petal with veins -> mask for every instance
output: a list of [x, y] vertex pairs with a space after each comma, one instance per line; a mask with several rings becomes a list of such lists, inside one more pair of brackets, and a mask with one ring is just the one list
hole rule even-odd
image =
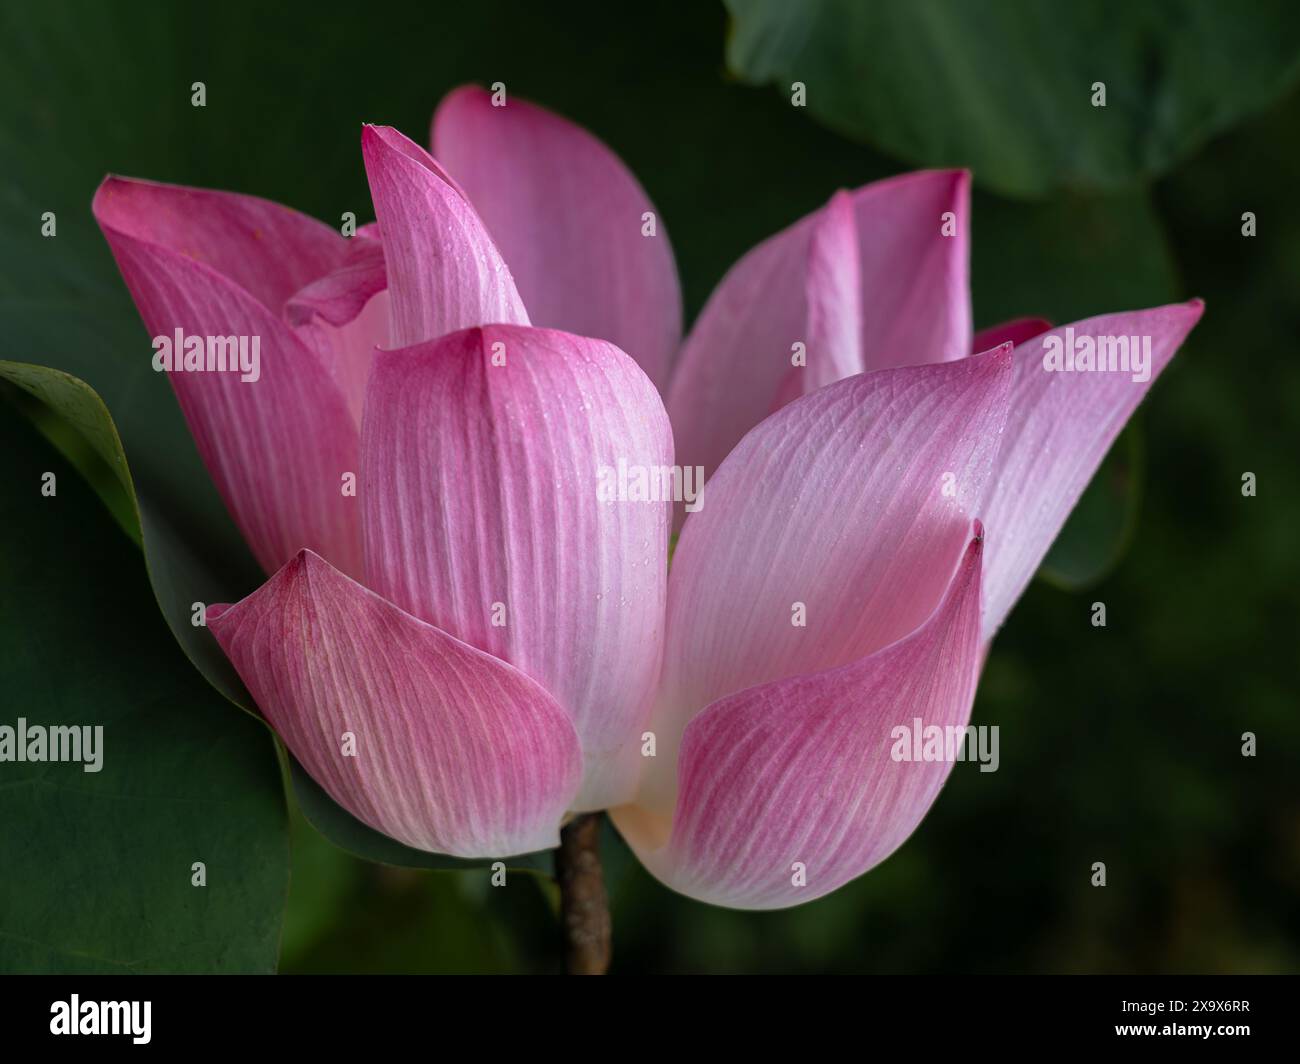
[[502, 857], [556, 846], [560, 822], [579, 780], [580, 762], [576, 737], [565, 713], [539, 685], [510, 666], [413, 617], [338, 572], [313, 553], [305, 550], [250, 596], [233, 606], [210, 606], [208, 624], [267, 719], [297, 759], [334, 800], [371, 827], [417, 849], [463, 857]]
[[712, 701], [756, 684], [832, 668], [858, 659], [908, 634], [935, 609], [959, 556], [991, 470], [1006, 412], [1011, 373], [1010, 347], [959, 361], [868, 373], [835, 383], [792, 402], [745, 437], [704, 489], [702, 509], [690, 516], [676, 549], [670, 579], [663, 680], [654, 719], [659, 756], [648, 760], [640, 801], [665, 814], [673, 798], [677, 742], [690, 719]]
[[[968, 278], [969, 175], [963, 171], [925, 171], [871, 184], [850, 193], [857, 258], [851, 257], [842, 226], [835, 221], [844, 195], [752, 249], [728, 271], [709, 299], [686, 340], [667, 396], [680, 462], [703, 467], [710, 476], [746, 432], [800, 391], [809, 392], [837, 374], [959, 359], [970, 353], [971, 332]], [[813, 366], [812, 334], [838, 336], [855, 318], [861, 324], [856, 353], [840, 342], [833, 366], [822, 365], [815, 374], [796, 379], [791, 372], [792, 344], [805, 342]], [[846, 303], [844, 288], [857, 269], [858, 306]], [[945, 213], [953, 214], [951, 235], [945, 235]]]
[[343, 394], [356, 425], [360, 426], [365, 390], [376, 347], [388, 347], [390, 307], [382, 244], [377, 240], [361, 236], [367, 227], [357, 233], [345, 262], [334, 271], [296, 292], [285, 305], [285, 315], [299, 337], [315, 351]]
[[97, 191], [93, 208], [100, 225], [128, 230], [134, 239], [150, 245], [168, 249], [211, 270], [241, 288], [277, 317], [285, 300], [298, 289], [335, 269], [346, 258], [348, 243], [338, 232], [321, 222], [276, 203], [247, 195], [109, 176]]
[[[493, 107], [489, 93], [476, 86], [463, 86], [445, 97], [433, 118], [433, 152], [467, 194], [503, 254], [534, 324], [610, 341], [633, 357], [659, 389], [665, 387], [681, 334], [681, 296], [672, 250], [662, 222], [641, 185], [617, 156], [589, 132], [546, 109], [513, 97], [502, 107]], [[646, 213], [653, 215], [654, 233], [646, 236]]]
[[[1119, 432], [1204, 311], [1200, 299], [1188, 303], [1096, 317], [1038, 335], [1014, 349], [1015, 374], [1007, 420], [988, 493], [980, 511], [991, 533], [985, 579], [984, 634], [991, 639], [1032, 577]], [[1070, 335], [1097, 345], [1102, 339], [1124, 338], [1126, 346], [1150, 347], [1145, 381], [1132, 379], [1145, 374], [1118, 370], [1055, 372], [1044, 369], [1044, 354], [1049, 344], [1063, 346]]]
[[527, 324], [529, 319], [506, 264], [472, 206], [459, 187], [423, 149], [390, 127], [364, 126], [362, 138], [363, 158], [381, 232], [391, 301], [391, 342], [394, 347], [410, 346], [465, 328], [490, 323]]
[[658, 393], [633, 361], [612, 345], [551, 330], [513, 326], [493, 326], [456, 333], [431, 343], [378, 355], [363, 423], [363, 514], [368, 585], [417, 616], [515, 665], [544, 685], [573, 716], [586, 757], [586, 779], [575, 809], [596, 809], [630, 796], [640, 733], [652, 698], [661, 655], [669, 507], [659, 484], [657, 502], [617, 493], [618, 469], [660, 471], [673, 464], [671, 435]]
[[860, 660], [830, 670], [756, 686], [716, 701], [690, 723], [681, 748], [680, 787], [670, 828], [644, 809], [627, 806], [613, 811], [615, 823], [648, 869], [671, 888], [703, 901], [744, 909], [782, 908], [821, 897], [880, 863], [909, 837], [934, 802], [952, 767], [951, 760], [897, 759], [901, 729], [910, 734], [917, 718], [925, 728], [962, 728], [968, 723], [980, 661], [979, 600], [980, 535], [970, 543], [940, 606], [923, 625], [907, 637]]
[[[259, 356], [255, 380], [243, 380], [238, 370], [172, 372], [168, 375], [199, 452], [227, 506], [258, 561], [269, 574], [308, 546], [348, 573], [360, 573], [360, 523], [355, 500], [342, 496], [342, 476], [359, 468], [358, 429], [348, 413], [344, 397], [319, 359], [279, 317], [280, 297], [273, 310], [217, 267], [227, 265], [202, 242], [188, 244], [177, 230], [157, 219], [159, 186], [142, 196], [136, 183], [110, 178], [99, 188], [92, 207], [148, 331], [174, 342], [176, 330], [203, 343], [245, 340], [250, 356], [256, 340]], [[186, 199], [187, 190], [168, 190], [180, 199], [167, 211], [197, 210], [211, 204], [206, 198]], [[243, 262], [248, 281], [255, 264]]]

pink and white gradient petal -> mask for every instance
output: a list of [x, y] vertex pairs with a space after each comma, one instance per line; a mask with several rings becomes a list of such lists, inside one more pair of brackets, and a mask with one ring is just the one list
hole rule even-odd
[[[670, 385], [667, 402], [682, 464], [702, 465], [710, 477], [744, 434], [795, 395], [810, 392], [834, 375], [958, 359], [970, 354], [971, 320], [969, 289], [969, 174], [964, 171], [925, 171], [877, 182], [833, 198], [830, 203], [756, 246], [739, 260], [718, 284], [686, 339]], [[853, 350], [838, 338], [832, 363], [816, 358], [809, 335], [841, 337], [845, 324], [857, 319], [860, 331]], [[857, 254], [846, 258], [844, 226], [838, 220], [848, 195]], [[791, 370], [794, 344], [805, 343], [813, 372]], [[856, 305], [843, 289], [857, 271]]]
[[295, 293], [286, 303], [284, 314], [301, 340], [314, 350], [344, 396], [354, 421], [359, 428], [364, 405], [364, 395], [376, 348], [389, 346], [391, 311], [382, 243], [357, 232], [344, 264]]
[[[1016, 347], [1009, 412], [988, 491], [980, 511], [991, 534], [985, 570], [984, 638], [992, 638], [1026, 587], [1117, 435], [1201, 316], [1204, 303], [1194, 300], [1145, 310], [1099, 316], [1042, 333]], [[1088, 337], [1094, 345], [1101, 337], [1149, 338], [1151, 358], [1146, 381], [1132, 379], [1141, 373], [1114, 371], [1055, 372], [1044, 369], [1044, 353], [1050, 337], [1064, 346], [1068, 328], [1076, 338]]]
[[407, 614], [355, 582], [309, 551], [303, 551], [254, 593], [233, 606], [211, 606], [207, 623], [273, 728], [312, 777], [341, 805], [364, 823], [415, 849], [469, 858], [508, 856], [556, 846], [560, 823], [580, 778], [578, 741], [566, 714], [538, 684], [508, 665]]
[[[494, 106], [489, 92], [471, 84], [452, 91], [440, 104], [432, 124], [433, 153], [471, 200], [508, 264], [534, 324], [607, 340], [631, 355], [659, 388], [664, 388], [681, 338], [681, 295], [672, 249], [661, 218], [636, 178], [610, 149], [586, 130], [540, 106], [512, 97], [502, 106]], [[647, 214], [653, 219], [654, 233], [646, 236]]]
[[968, 723], [980, 664], [979, 589], [981, 534], [976, 531], [935, 614], [908, 636], [855, 662], [829, 670], [759, 685], [715, 701], [688, 725], [681, 750], [680, 786], [670, 827], [635, 806], [612, 811], [617, 826], [647, 868], [669, 887], [698, 900], [740, 909], [773, 909], [804, 903], [834, 890], [883, 861], [911, 835], [935, 800], [953, 766], [950, 761], [895, 760], [896, 730], [920, 718], [925, 726], [962, 727]]
[[597, 809], [631, 797], [640, 735], [653, 695], [661, 657], [670, 503], [601, 498], [601, 470], [660, 469], [673, 465], [671, 432], [657, 392], [636, 363], [611, 344], [551, 330], [514, 326], [491, 326], [456, 333], [429, 344], [380, 354], [372, 377], [363, 428], [363, 502], [367, 584], [410, 612], [519, 668], [543, 684], [571, 715], [582, 741], [587, 775], [575, 809]]
[[674, 798], [678, 742], [689, 721], [709, 703], [750, 686], [848, 664], [908, 634], [928, 617], [942, 596], [985, 491], [1006, 413], [1011, 374], [1010, 347], [959, 361], [881, 371], [839, 381], [791, 403], [747, 435], [705, 487], [702, 509], [690, 515], [676, 549], [670, 577], [663, 679], [654, 717], [658, 756], [647, 760], [638, 802], [666, 815]]
[[391, 298], [391, 342], [394, 347], [411, 346], [464, 328], [491, 323], [528, 324], [529, 318], [506, 264], [465, 194], [428, 153], [391, 127], [364, 126], [362, 137], [363, 156], [384, 250], [387, 280]]
[[[360, 522], [355, 500], [342, 496], [342, 477], [359, 467], [358, 429], [348, 412], [344, 396], [319, 359], [279, 316], [279, 307], [292, 292], [295, 274], [324, 265], [325, 253], [303, 264], [292, 242], [286, 247], [281, 274], [275, 274], [272, 248], [257, 251], [265, 260], [244, 257], [245, 251], [277, 236], [269, 227], [260, 238], [240, 231], [232, 216], [252, 224], [221, 195], [110, 178], [97, 191], [92, 207], [148, 331], [173, 341], [178, 328], [185, 338], [245, 338], [250, 352], [255, 338], [259, 351], [258, 379], [245, 381], [235, 370], [172, 372], [168, 375], [198, 450], [238, 527], [265, 571], [272, 573], [305, 546], [317, 551], [349, 574], [361, 572]], [[278, 218], [282, 228], [316, 234], [306, 223], [286, 222], [270, 206], [256, 218]], [[220, 242], [221, 224], [231, 223], [230, 245]], [[346, 249], [342, 237], [327, 230], [342, 257]], [[260, 299], [241, 280], [259, 289]]]

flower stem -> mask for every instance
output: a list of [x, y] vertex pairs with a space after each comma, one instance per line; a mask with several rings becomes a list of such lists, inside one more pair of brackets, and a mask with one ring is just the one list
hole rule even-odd
[[600, 814], [584, 814], [576, 817], [561, 831], [560, 847], [556, 853], [556, 878], [560, 889], [565, 973], [577, 975], [605, 975], [609, 965], [612, 947], [611, 922], [599, 853]]

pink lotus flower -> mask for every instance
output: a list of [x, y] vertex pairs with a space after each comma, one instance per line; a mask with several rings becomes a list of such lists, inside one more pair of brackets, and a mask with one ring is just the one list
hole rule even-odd
[[[1045, 371], [1043, 354], [1067, 334], [1025, 321], [972, 338], [968, 280], [968, 174], [920, 172], [834, 195], [825, 207], [750, 251], [724, 278], [679, 351], [681, 304], [672, 252], [652, 204], [618, 159], [592, 136], [545, 110], [466, 87], [446, 98], [433, 121], [434, 158], [393, 129], [365, 127], [361, 145], [378, 220], [351, 238], [288, 209], [252, 197], [107, 178], [93, 206], [145, 323], [154, 335], [260, 336], [262, 376], [251, 384], [222, 371], [170, 374], [205, 465], [270, 580], [236, 605], [209, 608], [209, 625], [278, 735], [329, 795], [367, 824], [415, 848], [466, 857], [503, 856], [553, 846], [566, 813], [606, 808], [644, 864], [667, 885], [694, 897], [735, 907], [778, 908], [821, 896], [879, 863], [912, 833], [945, 782], [951, 763], [892, 761], [890, 731], [902, 723], [966, 725], [985, 650], [1121, 427], [1201, 314], [1199, 301], [1076, 322], [1072, 337], [1150, 337], [1150, 373]], [[702, 464], [709, 474], [705, 505], [687, 519], [668, 574], [672, 503], [598, 498], [598, 471], [622, 464], [647, 470]]]

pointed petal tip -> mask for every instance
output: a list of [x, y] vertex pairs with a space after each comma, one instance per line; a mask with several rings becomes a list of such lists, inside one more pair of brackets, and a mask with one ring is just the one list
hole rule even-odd
[[971, 595], [978, 602], [985, 544], [985, 527], [981, 519], [975, 517], [971, 522], [968, 542], [956, 566], [946, 589], [930, 615], [917, 629], [902, 638], [900, 643], [917, 637], [918, 633], [930, 626], [939, 623], [944, 616], [960, 608], [966, 596]]
[[123, 218], [119, 211], [130, 205], [123, 201], [124, 196], [141, 189], [161, 188], [168, 189], [173, 187], [163, 183], [108, 173], [98, 185], [92, 198], [92, 214], [102, 229], [110, 229], [116, 232], [124, 232], [129, 224], [129, 219]]
[[[260, 585], [234, 603], [218, 603], [209, 605], [204, 613], [210, 629], [215, 621], [228, 623], [242, 613], [243, 607], [269, 590], [280, 588], [295, 581], [303, 575], [308, 575], [319, 567], [333, 569], [318, 553], [304, 546], [291, 556]], [[342, 574], [348, 581], [352, 578]]]
[[985, 544], [985, 528], [981, 519], [977, 518], [972, 521], [969, 543], [957, 568], [956, 574], [947, 594], [934, 613], [939, 614], [974, 583], [977, 602], [979, 595], [978, 588], [982, 584], [983, 572], [983, 559]]
[[1009, 382], [1014, 374], [1014, 344], [1009, 341], [1004, 341], [987, 350], [973, 354], [966, 359], [958, 360], [958, 364], [967, 363], [970, 371], [982, 373], [994, 379], [1004, 378]]
[[973, 180], [971, 170], [962, 168], [942, 168], [907, 172], [862, 186], [858, 191], [863, 193], [875, 190], [897, 193], [920, 187], [930, 186], [935, 201], [946, 208], [958, 211], [966, 209], [970, 201]]
[[[1194, 297], [1184, 301], [1135, 309], [1123, 315], [1142, 323], [1142, 328], [1153, 330], [1153, 335], [1179, 336], [1170, 355], [1175, 354], [1187, 336], [1198, 323], [1204, 313], [1206, 305], [1202, 297]], [[1070, 323], [1077, 333], [1080, 328], [1094, 322], [1096, 318], [1090, 318], [1080, 322]], [[1121, 316], [1117, 315], [1102, 315], [1100, 317]]]
[[975, 358], [992, 357], [993, 361], [1000, 362], [1004, 356], [1008, 356], [1015, 345], [1012, 341], [1005, 340], [987, 348], [982, 348], [977, 344], [971, 356]]
[[295, 552], [270, 578], [275, 579], [280, 577], [291, 578], [310, 568], [313, 562], [325, 564], [321, 556], [309, 548], [304, 547]]
[[[994, 637], [1032, 577], [1117, 435], [1178, 351], [1204, 311], [1204, 301], [1196, 297], [1187, 301], [1105, 314], [1060, 326], [1017, 347], [1017, 373], [1011, 410], [1000, 446], [993, 489], [982, 503], [983, 514], [996, 530], [986, 561], [984, 578], [984, 640]], [[1041, 360], [1048, 337], [1065, 338], [1070, 331], [1077, 335], [1144, 338], [1152, 347], [1145, 373], [1052, 373]]]
[[937, 168], [901, 174], [892, 179], [886, 179], [881, 183], [896, 182], [901, 185], [908, 181], [923, 182], [928, 181], [937, 183], [946, 181], [948, 185], [948, 201], [954, 205], [963, 203], [969, 199], [973, 181], [972, 172], [966, 168]]
[[92, 214], [101, 228], [106, 224], [107, 200], [112, 194], [113, 190], [121, 180], [118, 176], [110, 173], [105, 175], [97, 187], [92, 198]]
[[1025, 343], [1052, 328], [1052, 323], [1046, 319], [1037, 317], [1024, 317], [1009, 320], [976, 332], [972, 340], [971, 347], [972, 353], [980, 353], [988, 350], [1001, 343], [1008, 342], [1015, 346]]
[[392, 127], [371, 127], [363, 132], [363, 159], [378, 222], [383, 234], [385, 274], [392, 301], [391, 344], [404, 347], [456, 331], [468, 325], [494, 321], [526, 323], [530, 320], [505, 260], [462, 188], [429, 152]]
[[381, 152], [394, 150], [410, 156], [411, 154], [406, 145], [422, 153], [424, 149], [420, 148], [396, 127], [374, 123], [363, 123], [361, 141], [364, 159], [375, 158]]
[[[1181, 328], [1182, 334], [1179, 346], [1196, 326], [1205, 312], [1205, 301], [1199, 297], [1194, 297], [1181, 303], [1169, 305], [1161, 309], [1167, 312], [1168, 316], [1167, 320], [1172, 319], [1171, 328]], [[1179, 323], [1174, 327], [1173, 322]]]
[[[1195, 324], [1203, 314], [1206, 306], [1204, 299], [1200, 297], [1193, 297], [1184, 301], [1139, 308], [1128, 313], [1135, 315], [1158, 315], [1172, 317], [1179, 319], [1185, 319], [1190, 323], [1189, 328]], [[1075, 327], [1082, 323], [1074, 322]]]

